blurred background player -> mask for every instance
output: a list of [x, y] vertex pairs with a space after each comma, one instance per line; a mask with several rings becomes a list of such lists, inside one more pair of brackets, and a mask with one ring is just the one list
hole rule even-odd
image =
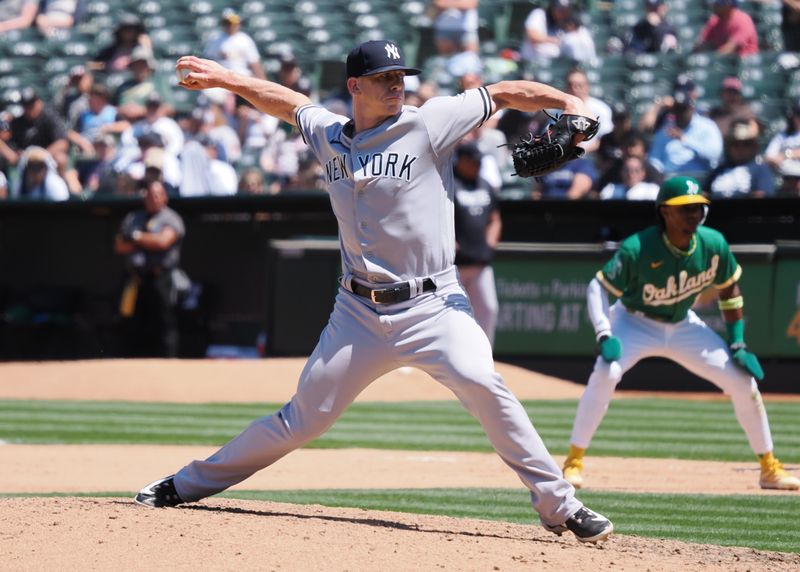
[[474, 142], [462, 142], [455, 151], [454, 173], [455, 189], [454, 199], [455, 219], [456, 251], [455, 263], [458, 268], [459, 278], [469, 298], [476, 320], [493, 345], [499, 307], [491, 262], [501, 234], [502, 224], [496, 197], [497, 190], [480, 176], [482, 153]]

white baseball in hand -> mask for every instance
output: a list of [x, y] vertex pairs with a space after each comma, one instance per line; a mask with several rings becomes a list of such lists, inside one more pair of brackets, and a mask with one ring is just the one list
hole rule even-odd
[[186, 82], [185, 81], [190, 72], [190, 70], [188, 69], [176, 69], [176, 74], [180, 83]]

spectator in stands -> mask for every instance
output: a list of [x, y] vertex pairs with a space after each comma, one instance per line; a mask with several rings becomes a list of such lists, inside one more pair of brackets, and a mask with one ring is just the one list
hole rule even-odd
[[121, 140], [124, 146], [135, 145], [140, 135], [154, 131], [160, 136], [166, 151], [175, 158], [179, 156], [184, 146], [184, 134], [177, 122], [168, 115], [168, 109], [164, 104], [158, 91], [153, 91], [145, 98], [145, 116], [131, 124], [121, 133]]
[[757, 115], [751, 104], [744, 99], [742, 93], [743, 87], [741, 82], [736, 76], [731, 76], [723, 79], [719, 105], [712, 107], [709, 113], [709, 117], [715, 121], [723, 134], [730, 133], [730, 129], [733, 122], [738, 119], [751, 120], [758, 120]]
[[40, 146], [30, 146], [21, 154], [18, 166], [18, 176], [11, 194], [14, 198], [53, 201], [63, 201], [69, 199], [70, 193], [66, 182], [58, 173], [56, 161], [48, 151]]
[[406, 106], [420, 107], [424, 102], [422, 95], [420, 92], [421, 83], [418, 76], [406, 76], [404, 79], [404, 102]]
[[206, 107], [196, 106], [189, 111], [180, 111], [176, 113], [175, 120], [182, 131], [185, 142], [196, 139], [200, 135], [207, 132], [211, 121], [207, 120], [208, 115]]
[[78, 146], [83, 154], [91, 156], [95, 154], [93, 143], [97, 136], [105, 133], [108, 126], [116, 122], [117, 111], [115, 106], [109, 104], [110, 94], [106, 85], [97, 83], [92, 86], [89, 93], [89, 108], [80, 115], [73, 129], [68, 130], [68, 140]]
[[10, 123], [13, 119], [11, 113], [5, 110], [0, 110], [0, 171], [5, 175], [10, 174], [10, 166], [14, 165], [18, 161], [16, 152], [10, 142], [12, 136]]
[[[673, 100], [672, 95], [668, 95], [661, 97], [657, 97], [652, 105], [641, 116], [639, 122], [639, 129], [644, 133], [649, 134], [653, 133], [662, 127], [665, 120], [672, 112]], [[684, 91], [688, 93], [692, 99], [696, 101], [700, 94], [700, 92], [696, 84], [688, 74], [679, 74], [673, 83], [673, 92]]]
[[185, 232], [183, 220], [178, 214], [167, 206], [168, 195], [164, 187], [157, 180], [149, 184], [144, 195], [144, 209], [130, 213], [125, 217], [115, 238], [114, 247], [116, 253], [125, 257], [128, 277], [120, 305], [120, 312], [125, 320], [124, 324], [127, 350], [132, 357], [176, 357], [178, 353], [177, 297], [174, 271], [179, 268], [181, 247]]
[[277, 82], [293, 90], [303, 94], [309, 96], [311, 92], [311, 82], [303, 73], [295, 57], [292, 53], [285, 52], [280, 54], [279, 58], [280, 62], [280, 67], [278, 71]]
[[0, 4], [0, 35], [14, 30], [30, 28], [34, 24], [39, 8], [39, 0], [3, 0]]
[[281, 192], [294, 191], [326, 191], [324, 170], [317, 159], [310, 152], [308, 152], [298, 155], [298, 163], [296, 173], [290, 176], [286, 182], [280, 186]]
[[280, 129], [280, 121], [274, 117], [259, 111], [249, 102], [243, 98], [237, 97], [236, 116], [234, 122], [234, 126], [241, 142], [242, 152], [245, 155], [258, 156]]
[[267, 139], [258, 159], [258, 165], [263, 172], [269, 175], [271, 181], [269, 185], [271, 190], [276, 184], [279, 188], [292, 183], [292, 179], [297, 179], [301, 168], [302, 157], [308, 153], [308, 149], [297, 129], [289, 129], [288, 124], [282, 123], [279, 128]]
[[93, 140], [94, 160], [86, 163], [79, 171], [80, 180], [85, 192], [107, 196], [116, 193], [119, 175], [114, 167], [116, 156], [116, 141], [112, 135], [100, 133]]
[[144, 25], [136, 15], [125, 13], [119, 16], [115, 30], [113, 40], [110, 44], [99, 51], [88, 65], [90, 69], [107, 73], [124, 72], [129, 68], [131, 57], [135, 49], [140, 46], [152, 53], [152, 44]]
[[21, 115], [13, 119], [10, 124], [11, 136], [8, 142], [11, 152], [7, 157], [11, 165], [17, 164], [21, 153], [30, 146], [44, 147], [56, 162], [60, 176], [66, 179], [70, 185], [70, 190], [75, 193], [80, 191], [77, 178], [69, 169], [69, 146], [66, 129], [62, 120], [40, 97], [34, 88], [26, 87], [20, 91], [20, 101], [23, 111]]
[[561, 55], [561, 40], [566, 22], [572, 17], [572, 7], [571, 0], [550, 0], [546, 9], [539, 7], [533, 9], [527, 17], [524, 25], [525, 29], [525, 38], [522, 43], [521, 52], [522, 59], [537, 66], [547, 65], [550, 60], [557, 58]]
[[759, 155], [759, 127], [755, 119], [736, 119], [731, 123], [725, 139], [725, 159], [710, 175], [703, 188], [710, 192], [712, 200], [718, 198], [739, 198], [748, 197], [759, 198], [773, 195], [775, 190], [775, 180], [772, 172]]
[[443, 55], [450, 55], [459, 51], [478, 52], [479, 48], [478, 26], [479, 28], [478, 0], [432, 0], [430, 6], [433, 19], [434, 39], [438, 54]]
[[239, 179], [237, 192], [241, 195], [257, 195], [270, 194], [266, 185], [264, 174], [261, 169], [254, 167], [249, 167], [243, 171]]
[[70, 68], [67, 81], [54, 97], [54, 107], [61, 118], [65, 119], [67, 127], [74, 129], [81, 114], [89, 109], [89, 92], [94, 84], [94, 76], [82, 65], [76, 65]]
[[160, 74], [155, 73], [155, 61], [151, 51], [143, 46], [138, 46], [132, 51], [129, 67], [132, 77], [121, 84], [117, 90], [115, 100], [120, 117], [132, 123], [146, 116], [146, 105], [148, 96], [155, 92], [160, 96], [165, 114], [170, 115], [174, 113], [171, 88], [167, 80]]
[[561, 57], [583, 65], [595, 66], [598, 63], [594, 41], [591, 34], [587, 28], [581, 24], [579, 19], [573, 15], [566, 19], [563, 25], [563, 33], [561, 37], [560, 52]]
[[600, 190], [599, 198], [604, 200], [611, 199], [644, 200], [655, 201], [659, 190], [659, 184], [646, 181], [646, 163], [642, 158], [635, 156], [628, 156], [623, 162], [621, 173], [622, 180], [617, 183], [609, 183]]
[[583, 157], [567, 163], [559, 169], [535, 180], [532, 196], [533, 200], [542, 199], [563, 199], [574, 200], [588, 198], [597, 181], [598, 174], [591, 160]]
[[115, 188], [114, 195], [118, 197], [136, 198], [141, 197], [142, 191], [140, 185], [140, 181], [136, 180], [127, 173], [119, 173], [115, 180]]
[[590, 95], [590, 86], [588, 77], [585, 72], [579, 69], [572, 69], [566, 74], [565, 81], [565, 91], [581, 99], [592, 113], [600, 122], [599, 130], [595, 138], [590, 141], [582, 143], [581, 146], [589, 153], [596, 151], [599, 147], [601, 138], [605, 135], [613, 131], [614, 126], [611, 108], [603, 101]]
[[483, 153], [474, 143], [462, 141], [455, 150], [453, 169], [454, 191], [454, 212], [456, 247], [455, 263], [458, 269], [459, 278], [468, 296], [475, 318], [493, 345], [499, 308], [493, 271], [491, 264], [501, 234], [502, 224], [496, 197], [500, 190], [480, 176]]
[[615, 102], [612, 106], [612, 121], [614, 126], [612, 131], [603, 135], [600, 139], [595, 161], [596, 165], [602, 176], [618, 162], [622, 160], [623, 156], [623, 145], [629, 133], [633, 131], [630, 114], [626, 105], [621, 102]]
[[663, 175], [655, 168], [649, 160], [647, 154], [647, 142], [644, 136], [638, 131], [631, 130], [624, 138], [620, 148], [621, 154], [620, 158], [612, 163], [606, 171], [601, 173], [601, 177], [597, 187], [601, 189], [611, 183], [623, 183], [623, 170], [626, 160], [631, 157], [635, 157], [639, 159], [643, 162], [645, 171], [645, 181], [653, 183], [660, 184], [663, 179]]
[[4, 200], [8, 198], [9, 194], [8, 181], [5, 175], [1, 169], [0, 171], [0, 200]]
[[52, 36], [58, 30], [72, 27], [73, 26], [78, 0], [44, 0], [40, 5], [39, 13], [36, 17], [36, 25], [40, 32], [45, 36]]
[[739, 0], [714, 0], [712, 8], [714, 13], [710, 17], [702, 30], [692, 51], [712, 51], [719, 55], [735, 54], [741, 57], [758, 53], [758, 37], [755, 25], [750, 15], [738, 8]]
[[203, 56], [219, 62], [227, 68], [244, 75], [252, 76], [262, 79], [266, 79], [266, 75], [262, 66], [258, 49], [253, 39], [247, 34], [241, 30], [241, 17], [231, 8], [227, 8], [222, 11], [220, 18], [221, 29], [211, 36], [203, 50]]
[[236, 195], [238, 184], [238, 177], [234, 168], [229, 164], [218, 159], [217, 143], [207, 135], [202, 135], [192, 141], [187, 142], [181, 155], [182, 179], [180, 190], [181, 196], [224, 195]]
[[146, 179], [148, 169], [159, 169], [159, 177], [170, 194], [177, 194], [181, 181], [181, 166], [177, 157], [165, 151], [163, 138], [157, 132], [151, 131], [139, 136], [137, 140], [137, 150], [126, 149], [121, 151], [114, 163], [114, 168], [120, 173], [124, 172], [143, 185]]
[[665, 178], [673, 176], [689, 176], [704, 180], [712, 169], [716, 167], [722, 154], [723, 145], [722, 136], [714, 121], [695, 112], [696, 101], [689, 90], [681, 89], [673, 93], [673, 105], [662, 126], [654, 135], [649, 152], [649, 157], [655, 167], [661, 171]]
[[[474, 142], [480, 151], [482, 159], [480, 176], [491, 184], [499, 192], [504, 180], [511, 176], [514, 170], [507, 139], [504, 133], [496, 128], [500, 113], [478, 126], [464, 137], [463, 142]], [[467, 73], [459, 78], [459, 92], [480, 87], [483, 83], [481, 75], [476, 73]]]
[[628, 54], [653, 53], [663, 53], [674, 52], [679, 48], [675, 29], [666, 19], [668, 7], [664, 0], [645, 0], [645, 16], [635, 24], [627, 31], [624, 41], [624, 52]]
[[768, 144], [764, 154], [766, 162], [776, 171], [800, 172], [800, 99], [796, 99], [787, 109], [786, 128], [783, 133], [777, 133]]
[[36, 90], [30, 87], [26, 87], [20, 91], [20, 103], [22, 107], [23, 113], [11, 121], [11, 142], [18, 153], [33, 145], [45, 148], [57, 160], [61, 157], [66, 165], [68, 147], [66, 132], [63, 122], [53, 110], [41, 99]]
[[800, 52], [800, 34], [797, 33], [800, 28], [800, 0], [783, 0], [782, 5], [782, 20], [781, 25], [784, 47], [784, 51], [796, 53]]

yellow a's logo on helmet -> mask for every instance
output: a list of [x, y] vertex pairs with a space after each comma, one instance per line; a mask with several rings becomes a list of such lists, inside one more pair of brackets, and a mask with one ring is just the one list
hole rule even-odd
[[698, 181], [690, 177], [679, 176], [668, 179], [662, 183], [656, 201], [658, 205], [678, 206], [696, 203], [709, 204], [710, 202], [702, 193], [702, 189]]

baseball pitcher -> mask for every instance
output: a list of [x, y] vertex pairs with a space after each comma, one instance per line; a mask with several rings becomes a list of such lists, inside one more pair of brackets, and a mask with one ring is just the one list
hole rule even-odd
[[[307, 96], [275, 83], [237, 74], [212, 61], [186, 56], [177, 62], [183, 86], [193, 89], [219, 87], [231, 90], [263, 111], [296, 126], [323, 167], [332, 207], [338, 222], [343, 274], [331, 317], [301, 375], [295, 396], [277, 412], [257, 420], [207, 460], [191, 462], [175, 475], [149, 484], [135, 497], [139, 504], [156, 507], [195, 501], [227, 489], [325, 432], [364, 388], [381, 375], [402, 366], [416, 366], [450, 389], [482, 426], [496, 451], [530, 490], [533, 506], [546, 529], [559, 534], [569, 530], [582, 542], [602, 541], [614, 530], [610, 521], [579, 502], [519, 403], [495, 371], [489, 340], [477, 323], [454, 266], [453, 178], [452, 153], [458, 141], [504, 106], [531, 112], [546, 107], [561, 108], [575, 120], [586, 112], [580, 100], [542, 84], [518, 80], [472, 89], [456, 96], [433, 98], [420, 107], [404, 106], [404, 75], [421, 73], [405, 65], [400, 46], [390, 41], [370, 41], [355, 47], [346, 58], [347, 86], [354, 107], [352, 120], [312, 103]], [[563, 154], [571, 156], [570, 140]]]

